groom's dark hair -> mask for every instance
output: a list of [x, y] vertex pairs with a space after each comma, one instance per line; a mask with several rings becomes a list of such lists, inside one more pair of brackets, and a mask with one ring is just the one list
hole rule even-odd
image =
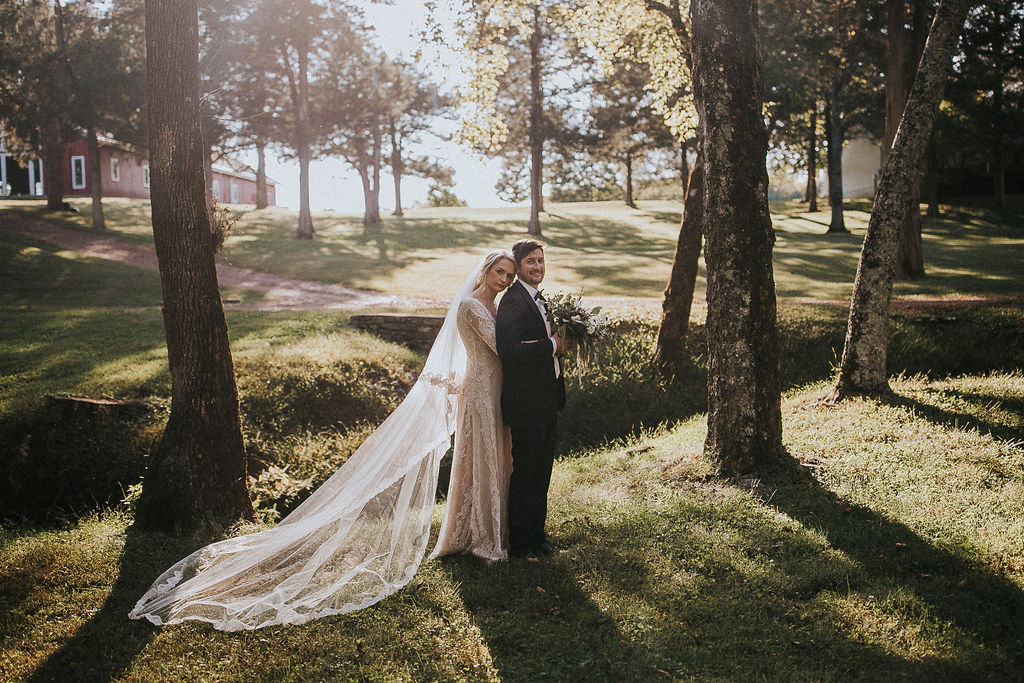
[[517, 268], [521, 265], [522, 260], [529, 254], [538, 248], [543, 250], [546, 245], [532, 238], [523, 238], [513, 245], [511, 250], [514, 257]]

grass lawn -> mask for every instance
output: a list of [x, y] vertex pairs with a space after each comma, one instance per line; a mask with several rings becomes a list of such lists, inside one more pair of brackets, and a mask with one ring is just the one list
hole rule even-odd
[[[311, 241], [294, 240], [295, 212], [273, 207], [260, 211], [244, 208], [220, 258], [238, 266], [294, 277], [417, 297], [444, 298], [454, 291], [464, 276], [488, 250], [509, 246], [524, 234], [529, 209], [422, 208], [408, 211], [404, 218], [386, 217], [379, 235], [365, 236], [360, 216], [326, 212], [315, 215], [316, 237]], [[618, 202], [548, 203], [543, 217], [544, 240], [549, 246], [547, 288], [577, 291], [581, 288], [594, 297], [660, 297], [668, 278], [678, 232], [680, 203], [669, 201], [641, 201], [635, 211]], [[981, 207], [945, 207], [942, 219], [924, 219], [924, 251], [928, 277], [920, 281], [895, 283], [895, 296], [947, 296], [1017, 294], [1024, 290], [1024, 204], [1018, 201], [1005, 214]], [[871, 205], [864, 199], [849, 202], [846, 218], [850, 235], [826, 235], [828, 212], [808, 213], [796, 202], [772, 204], [776, 238], [774, 265], [778, 296], [783, 297], [848, 300]], [[152, 243], [147, 201], [111, 199], [104, 201], [110, 235], [126, 241]], [[46, 214], [42, 202], [0, 201], [0, 208], [21, 210], [79, 228], [87, 228], [89, 200], [70, 200], [83, 211], [78, 214]], [[703, 270], [698, 283], [698, 297], [703, 297]]]
[[815, 402], [826, 388], [819, 383], [789, 393], [785, 402], [785, 435], [790, 454], [807, 464], [807, 477], [739, 486], [708, 475], [700, 459], [703, 419], [698, 415], [677, 428], [559, 462], [552, 484], [550, 530], [562, 553], [537, 564], [520, 561], [488, 566], [464, 557], [425, 563], [411, 586], [374, 607], [347, 617], [325, 619], [303, 626], [229, 635], [194, 625], [160, 629], [127, 620], [124, 615], [158, 572], [198, 543], [134, 533], [125, 513], [100, 513], [52, 530], [6, 529], [0, 533], [0, 677], [6, 680], [764, 680], [1019, 680], [1024, 645], [1024, 376], [1007, 373], [929, 381], [920, 377], [897, 381], [892, 400], [857, 400], [830, 409]]
[[[166, 419], [169, 388], [156, 274], [62, 251], [46, 244], [0, 232], [0, 485], [27, 510], [64, 512], [0, 523], [0, 681], [577, 680], [1021, 680], [1024, 643], [1024, 307], [1018, 305], [894, 313], [889, 350], [894, 394], [830, 407], [818, 403], [842, 345], [845, 317], [838, 307], [780, 306], [784, 439], [800, 475], [730, 482], [711, 475], [701, 455], [705, 427], [702, 325], [695, 324], [692, 371], [671, 382], [659, 379], [650, 364], [655, 321], [641, 316], [622, 320], [601, 361], [571, 379], [570, 403], [561, 419], [562, 453], [553, 477], [548, 528], [561, 553], [539, 563], [516, 561], [489, 566], [465, 557], [425, 562], [410, 586], [366, 611], [303, 625], [227, 635], [196, 625], [156, 629], [125, 616], [159, 572], [204, 542], [135, 532], [122, 489], [136, 482]], [[334, 470], [401, 398], [423, 356], [351, 329], [346, 312], [272, 312], [232, 310], [228, 314], [255, 499], [270, 520]], [[277, 210], [246, 214], [226, 257], [254, 259], [287, 274], [361, 286], [444, 287], [460, 278], [478, 254], [517, 235], [523, 211], [421, 210], [385, 224], [385, 259], [353, 217], [322, 217], [313, 243], [291, 240], [291, 214]], [[551, 271], [586, 278], [589, 293], [649, 297], [640, 282], [668, 263], [679, 207], [652, 203], [635, 212], [606, 205], [550, 205]], [[909, 286], [916, 294], [1020, 293], [1020, 224], [980, 209], [966, 209], [942, 229], [950, 270]], [[779, 206], [777, 268], [802, 296], [825, 296], [843, 283], [831, 269], [817, 282], [818, 218]], [[109, 426], [55, 423], [47, 418], [44, 397], [56, 392], [139, 399], [150, 408], [144, 417]], [[138, 227], [144, 204], [110, 200], [109, 217], [125, 240], [148, 240]], [[825, 261], [837, 270], [859, 238], [836, 240]]]

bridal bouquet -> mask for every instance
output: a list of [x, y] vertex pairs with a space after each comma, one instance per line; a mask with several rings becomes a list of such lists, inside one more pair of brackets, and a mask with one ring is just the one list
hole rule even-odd
[[609, 316], [601, 314], [601, 307], [587, 308], [583, 306], [580, 296], [575, 296], [568, 293], [559, 293], [547, 297], [545, 303], [548, 319], [556, 333], [574, 339], [576, 343], [572, 356], [583, 362], [589, 361], [600, 342], [611, 337]]

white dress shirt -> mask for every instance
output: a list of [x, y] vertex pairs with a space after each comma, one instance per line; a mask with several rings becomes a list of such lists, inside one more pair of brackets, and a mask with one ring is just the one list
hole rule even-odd
[[557, 378], [561, 374], [559, 361], [556, 356], [557, 348], [557, 342], [553, 335], [553, 330], [547, 316], [545, 301], [537, 298], [538, 290], [525, 282], [521, 280], [519, 281], [537, 306], [544, 321], [547, 334], [552, 344], [552, 355], [554, 359], [555, 374]]

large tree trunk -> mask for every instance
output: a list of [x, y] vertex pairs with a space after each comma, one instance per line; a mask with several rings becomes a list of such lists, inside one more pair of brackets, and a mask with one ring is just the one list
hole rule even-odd
[[537, 236], [542, 235], [539, 215], [543, 208], [543, 153], [544, 137], [542, 129], [543, 123], [543, 95], [541, 85], [541, 61], [540, 54], [541, 28], [540, 9], [539, 4], [534, 7], [534, 16], [533, 31], [530, 37], [530, 89], [529, 140], [531, 160], [530, 190], [531, 206], [528, 233]]
[[399, 216], [404, 216], [402, 204], [401, 191], [401, 182], [404, 169], [404, 164], [402, 156], [401, 137], [397, 132], [393, 124], [390, 128], [391, 154], [391, 165], [394, 184], [395, 209], [392, 215]]
[[297, 120], [298, 127], [297, 146], [300, 168], [300, 204], [297, 231], [296, 235], [298, 239], [312, 239], [314, 231], [310, 208], [309, 195], [310, 176], [309, 171], [312, 155], [308, 134], [309, 126], [308, 59], [308, 49], [304, 46], [300, 46], [298, 50], [298, 90], [299, 100], [297, 104], [298, 113]]
[[699, 115], [704, 170], [704, 205], [703, 226], [707, 272], [708, 402], [708, 429], [704, 453], [720, 472], [733, 476], [770, 467], [783, 457], [775, 288], [772, 266], [773, 230], [767, 203], [768, 179], [766, 167], [767, 135], [762, 114], [761, 66], [758, 51], [756, 0], [692, 0], [694, 97]]
[[266, 166], [266, 141], [262, 138], [257, 140], [256, 146], [257, 156], [256, 183], [256, 209], [263, 209], [267, 208], [269, 204], [268, 199]]
[[100, 158], [100, 150], [95, 125], [90, 125], [87, 129], [87, 139], [89, 163], [89, 182], [91, 197], [92, 228], [96, 230], [106, 230], [102, 204], [102, 174]]
[[831, 79], [830, 92], [825, 112], [825, 130], [828, 141], [827, 158], [829, 189], [829, 200], [831, 211], [831, 218], [827, 234], [844, 233], [848, 232], [845, 226], [843, 199], [843, 179], [842, 156], [844, 137], [842, 114], [842, 103], [840, 95], [838, 65]]
[[[683, 368], [688, 356], [685, 347], [702, 243], [702, 230], [704, 191], [702, 155], [699, 146], [696, 161], [689, 174], [685, 195], [684, 208], [670, 278], [664, 295], [662, 316], [657, 338], [656, 359], [663, 372], [669, 376], [677, 375]], [[684, 164], [686, 159], [684, 149], [683, 158]]]
[[887, 392], [886, 353], [889, 305], [898, 252], [899, 232], [911, 198], [911, 189], [927, 144], [950, 66], [952, 53], [970, 5], [970, 0], [941, 0], [935, 15], [919, 69], [890, 153], [883, 171], [863, 246], [856, 276], [839, 376], [830, 396], [831, 401], [855, 394]]
[[170, 419], [156, 448], [150, 457], [135, 520], [139, 528], [187, 534], [255, 517], [246, 488], [246, 456], [241, 431], [237, 393], [225, 319], [218, 288], [204, 174], [204, 148], [200, 122], [198, 56], [198, 9], [196, 0], [146, 0], [147, 82], [149, 105], [152, 220], [163, 294], [163, 307], [172, 395]]
[[[64, 166], [63, 134], [64, 124], [58, 120], [49, 120], [44, 125], [42, 129], [43, 163], [43, 178], [44, 190], [47, 200], [47, 210], [61, 210], [63, 204], [65, 171]], [[29, 188], [31, 193], [34, 188]]]
[[810, 119], [808, 131], [807, 146], [807, 166], [808, 178], [805, 196], [805, 201], [809, 201], [808, 212], [815, 212], [819, 211], [817, 199], [817, 106], [816, 103], [810, 114]]

